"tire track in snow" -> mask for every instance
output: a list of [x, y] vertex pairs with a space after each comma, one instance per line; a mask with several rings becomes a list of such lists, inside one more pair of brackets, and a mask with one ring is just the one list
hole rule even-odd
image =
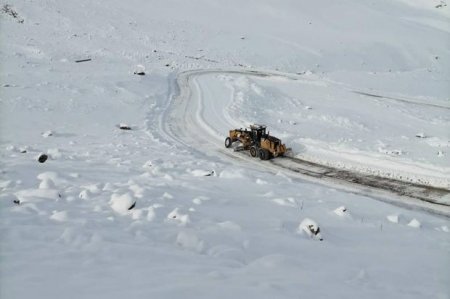
[[[292, 157], [285, 157], [263, 162], [250, 157], [247, 153], [238, 153], [223, 149], [220, 133], [214, 130], [203, 117], [202, 91], [195, 78], [203, 75], [224, 74], [263, 77], [272, 76], [295, 80], [303, 79], [300, 75], [288, 74], [272, 71], [264, 71], [236, 69], [207, 69], [186, 71], [179, 73], [176, 80], [171, 84], [175, 84], [169, 97], [169, 102], [160, 122], [160, 129], [167, 138], [202, 155], [220, 152], [222, 157], [231, 158], [254, 168], [275, 171], [286, 170], [290, 175], [368, 196], [392, 203], [421, 209], [450, 217], [450, 205], [441, 198], [450, 196], [450, 190], [393, 179], [364, 174], [348, 170], [328, 166]], [[201, 144], [201, 149], [197, 148], [197, 144]], [[229, 130], [228, 126], [224, 129]]]
[[422, 106], [426, 106], [450, 110], [450, 106], [440, 105], [439, 104], [423, 102], [411, 99], [407, 99], [403, 98], [388, 96], [372, 93], [365, 92], [361, 91], [351, 90], [351, 92], [368, 97], [383, 99], [385, 99], [411, 104]]

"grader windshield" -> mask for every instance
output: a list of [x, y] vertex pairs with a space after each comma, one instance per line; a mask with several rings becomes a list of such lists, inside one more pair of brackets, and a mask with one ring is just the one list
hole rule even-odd
[[261, 140], [261, 139], [266, 137], [266, 126], [260, 125], [251, 125], [250, 127], [252, 136], [252, 140], [257, 144], [259, 145]]

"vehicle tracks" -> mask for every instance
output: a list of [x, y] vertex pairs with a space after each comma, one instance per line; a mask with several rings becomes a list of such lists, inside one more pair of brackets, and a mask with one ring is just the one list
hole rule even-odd
[[[204, 154], [218, 153], [225, 158], [234, 157], [246, 162], [250, 166], [275, 172], [284, 171], [293, 176], [357, 193], [376, 198], [388, 202], [404, 206], [426, 210], [438, 214], [450, 217], [450, 205], [441, 198], [450, 197], [450, 190], [390, 178], [375, 176], [340, 168], [333, 167], [289, 156], [282, 157], [268, 161], [258, 161], [246, 153], [224, 151], [222, 141], [218, 137], [205, 129], [205, 121], [201, 117], [201, 95], [198, 96], [197, 103], [191, 88], [193, 77], [210, 74], [235, 74], [261, 77], [276, 76], [294, 80], [300, 79], [300, 75], [288, 74], [272, 71], [266, 71], [234, 69], [207, 69], [181, 72], [172, 83], [172, 92], [169, 96], [169, 102], [163, 115], [160, 129], [164, 132], [165, 136], [183, 146]], [[203, 153], [196, 146], [200, 142], [206, 147]], [[199, 135], [192, 132], [203, 132]]]

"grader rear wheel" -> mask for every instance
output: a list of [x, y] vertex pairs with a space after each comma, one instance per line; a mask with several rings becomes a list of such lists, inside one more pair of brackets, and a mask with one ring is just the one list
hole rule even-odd
[[256, 157], [257, 155], [257, 150], [255, 146], [252, 146], [250, 149], [250, 154], [252, 157]]
[[269, 160], [270, 156], [270, 155], [269, 151], [264, 149], [260, 149], [259, 154], [260, 159], [263, 160]]

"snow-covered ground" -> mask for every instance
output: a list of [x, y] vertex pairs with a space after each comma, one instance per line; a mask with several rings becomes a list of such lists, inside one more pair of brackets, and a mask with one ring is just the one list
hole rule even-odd
[[[301, 180], [281, 170], [274, 172], [228, 156], [221, 145], [228, 129], [256, 122], [267, 124], [299, 157], [334, 166], [446, 188], [450, 187], [450, 69], [449, 8], [444, 1], [425, 0], [297, 1], [176, 1], [29, 1], [15, 0], [1, 3], [0, 24], [0, 298], [172, 298], [182, 296], [189, 298], [350, 298], [450, 298], [449, 241], [449, 218], [377, 201], [371, 197]], [[195, 69], [262, 70], [281, 75], [261, 77], [220, 71], [191, 77], [188, 88], [191, 97], [177, 97], [176, 79], [181, 72]], [[193, 112], [183, 119], [174, 119], [171, 111], [190, 98]], [[38, 163], [40, 154], [48, 154], [48, 161]], [[132, 74], [145, 68], [145, 77]]]
[[[213, 70], [202, 72], [191, 79], [191, 86], [183, 88], [194, 88], [193, 97], [200, 103], [189, 103], [188, 114], [201, 130], [209, 132], [216, 141], [213, 148], [217, 148], [223, 141], [223, 136], [227, 134], [226, 128], [242, 127], [242, 124], [255, 123], [265, 123], [274, 135], [286, 140], [297, 157], [322, 164], [379, 176], [386, 177], [443, 188], [450, 188], [450, 156], [445, 154], [450, 145], [450, 106], [431, 101], [413, 102], [370, 95], [322, 81], [314, 75], [305, 75], [297, 76], [288, 74], [259, 72], [254, 76], [234, 70], [228, 71]], [[196, 138], [201, 132], [191, 133]], [[182, 120], [179, 127], [185, 126]], [[382, 122], [379, 115], [383, 115]], [[417, 132], [418, 128], [424, 129]]]

